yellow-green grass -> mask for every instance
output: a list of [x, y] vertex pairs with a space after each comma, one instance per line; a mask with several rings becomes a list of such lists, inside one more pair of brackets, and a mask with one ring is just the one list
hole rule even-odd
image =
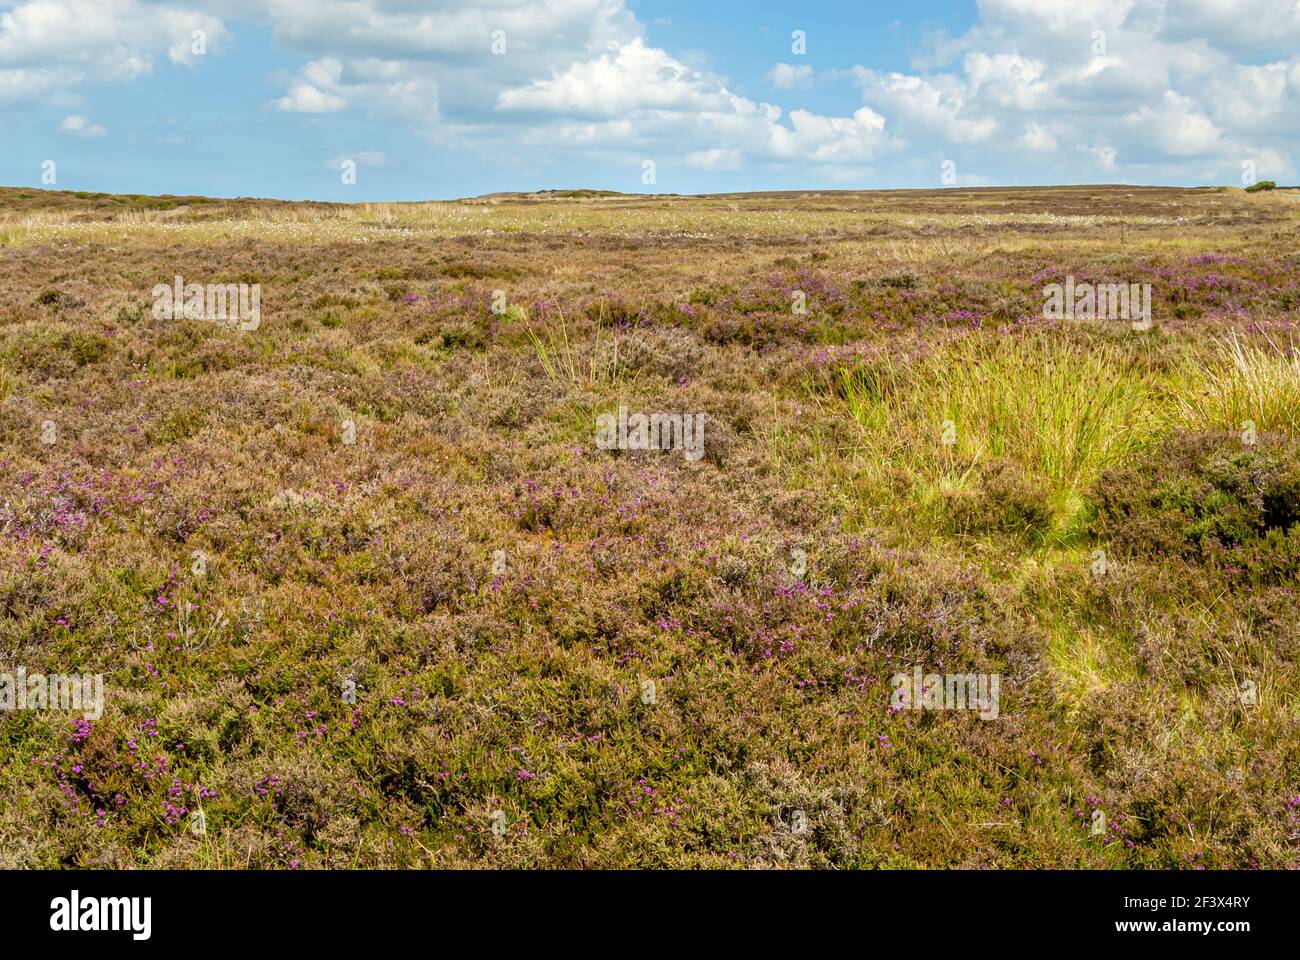
[[1169, 388], [1148, 371], [1136, 346], [1104, 342], [1088, 343], [1049, 333], [1030, 336], [970, 336], [939, 346], [910, 362], [886, 352], [868, 366], [840, 371], [838, 385], [845, 410], [861, 430], [857, 461], [864, 472], [902, 467], [913, 480], [916, 502], [932, 506], [941, 495], [965, 486], [980, 463], [1007, 458], [1048, 485], [1054, 506], [1067, 518], [1079, 507], [1080, 495], [1103, 471], [1157, 441], [1170, 422]]
[[1188, 426], [1204, 429], [1248, 433], [1252, 426], [1255, 432], [1278, 432], [1294, 435], [1300, 433], [1300, 350], [1292, 343], [1279, 343], [1268, 337], [1261, 342], [1249, 342], [1235, 334], [1216, 342], [1204, 354], [1197, 357], [1186, 390], [1179, 395], [1179, 418]]

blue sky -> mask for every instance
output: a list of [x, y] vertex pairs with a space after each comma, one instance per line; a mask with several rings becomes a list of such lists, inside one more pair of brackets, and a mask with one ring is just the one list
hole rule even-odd
[[[449, 198], [495, 191], [588, 187], [643, 193], [1103, 182], [1194, 184], [1300, 180], [1300, 0], [981, 0], [977, 2], [673, 2], [604, 0], [0, 0], [0, 184], [40, 186], [44, 161], [55, 161], [55, 187], [118, 192], [363, 200]], [[355, 165], [355, 182], [343, 182], [347, 161]]]

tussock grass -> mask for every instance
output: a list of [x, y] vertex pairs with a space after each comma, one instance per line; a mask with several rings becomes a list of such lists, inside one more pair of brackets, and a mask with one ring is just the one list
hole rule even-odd
[[1053, 503], [1066, 512], [1078, 503], [1078, 495], [1106, 469], [1154, 443], [1169, 418], [1169, 399], [1134, 353], [1112, 344], [1089, 345], [1045, 335], [1023, 338], [962, 338], [909, 361], [887, 353], [869, 367], [841, 370], [838, 386], [844, 408], [861, 430], [860, 461], [866, 470], [902, 466], [922, 489], [950, 489], [963, 486], [980, 463], [1007, 458], [1049, 486]]
[[1057, 623], [1051, 631], [1047, 648], [1048, 660], [1060, 685], [1063, 698], [1071, 711], [1077, 713], [1087, 699], [1108, 688], [1114, 682], [1132, 681], [1136, 675], [1130, 659], [1119, 642], [1089, 627], [1079, 627], [1066, 623]]
[[555, 383], [563, 383], [575, 387], [611, 386], [620, 380], [619, 350], [620, 346], [618, 335], [613, 336], [606, 347], [599, 324], [590, 343], [579, 348], [570, 337], [570, 326], [562, 310], [558, 310], [558, 329], [553, 329], [553, 325], [545, 325], [539, 330], [532, 325], [526, 311], [519, 307], [511, 307], [523, 321], [529, 341], [548, 378]]
[[1243, 430], [1246, 422], [1253, 423], [1257, 431], [1300, 433], [1300, 351], [1294, 346], [1283, 346], [1266, 337], [1262, 344], [1249, 342], [1233, 333], [1195, 360], [1188, 391], [1179, 396], [1181, 418], [1192, 428], [1237, 431]]

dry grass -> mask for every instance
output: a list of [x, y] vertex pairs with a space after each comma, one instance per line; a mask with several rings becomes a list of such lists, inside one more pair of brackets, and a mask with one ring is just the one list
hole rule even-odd
[[1252, 423], [1256, 430], [1300, 435], [1300, 348], [1285, 346], [1268, 337], [1251, 343], [1235, 333], [1216, 342], [1212, 348], [1199, 358], [1185, 394], [1180, 398], [1182, 419], [1193, 429], [1243, 431]]

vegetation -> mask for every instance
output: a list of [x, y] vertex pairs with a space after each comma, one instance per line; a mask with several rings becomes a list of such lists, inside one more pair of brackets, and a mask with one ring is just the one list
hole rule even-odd
[[[0, 715], [0, 867], [1300, 867], [1300, 340], [1300, 194], [1084, 187], [675, 198], [572, 191], [436, 203], [350, 206], [0, 191], [0, 672], [102, 673], [107, 693], [102, 717], [31, 709]], [[706, 414], [704, 455], [598, 448], [595, 419], [619, 409]], [[261, 286], [257, 329], [154, 317], [152, 289], [175, 279]], [[1043, 287], [1065, 279], [1151, 285], [1153, 323], [1043, 319]], [[891, 677], [913, 671], [1000, 676], [1000, 715], [894, 709]]]

